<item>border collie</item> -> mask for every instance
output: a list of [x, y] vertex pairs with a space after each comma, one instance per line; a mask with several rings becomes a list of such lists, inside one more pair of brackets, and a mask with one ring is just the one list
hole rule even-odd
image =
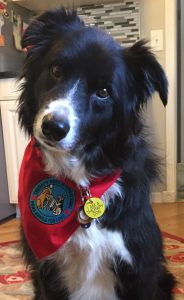
[[168, 84], [164, 71], [143, 40], [130, 47], [124, 48], [114, 41], [110, 35], [96, 28], [85, 26], [75, 11], [62, 9], [48, 11], [36, 18], [25, 31], [22, 41], [22, 48], [28, 48], [21, 77], [23, 81], [18, 110], [20, 124], [31, 137], [23, 158], [19, 180], [19, 202], [22, 218], [21, 227], [23, 254], [33, 280], [35, 299], [44, 300], [167, 300], [173, 299], [172, 292], [175, 280], [168, 271], [163, 254], [161, 235], [153, 214], [150, 202], [150, 186], [159, 175], [159, 160], [152, 152], [151, 146], [146, 142], [141, 115], [142, 109], [154, 92], [158, 92], [163, 104], [167, 103]]

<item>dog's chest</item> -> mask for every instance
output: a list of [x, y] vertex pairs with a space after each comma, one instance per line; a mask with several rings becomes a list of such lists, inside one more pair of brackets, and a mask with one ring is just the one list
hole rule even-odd
[[130, 264], [132, 263], [132, 258], [126, 247], [121, 234], [117, 232], [111, 232], [105, 229], [102, 229], [94, 222], [89, 229], [85, 230], [80, 227], [77, 231], [68, 241], [62, 249], [58, 251], [55, 259], [57, 259], [57, 263], [61, 265], [61, 271], [62, 277], [69, 291], [71, 300], [116, 300], [118, 299], [115, 292], [117, 281], [115, 274], [112, 270], [112, 265], [116, 269], [114, 258], [117, 255]]

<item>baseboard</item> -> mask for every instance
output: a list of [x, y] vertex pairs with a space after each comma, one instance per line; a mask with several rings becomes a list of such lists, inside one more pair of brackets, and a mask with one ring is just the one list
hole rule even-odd
[[17, 204], [16, 207], [16, 218], [21, 218], [20, 211], [19, 207], [18, 206]]
[[163, 191], [161, 192], [153, 192], [151, 196], [151, 202], [156, 203], [172, 203], [176, 202], [176, 193], [171, 191]]
[[154, 203], [162, 203], [163, 202], [162, 199], [162, 193], [160, 192], [153, 192], [151, 195], [151, 202]]

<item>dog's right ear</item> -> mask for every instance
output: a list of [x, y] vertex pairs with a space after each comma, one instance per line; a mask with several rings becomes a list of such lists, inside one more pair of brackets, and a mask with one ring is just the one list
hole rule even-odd
[[21, 42], [22, 48], [29, 49], [37, 50], [42, 49], [50, 43], [55, 36], [60, 35], [64, 32], [73, 28], [83, 25], [83, 23], [77, 15], [76, 10], [67, 10], [63, 8], [51, 10], [44, 13], [31, 22], [27, 29], [25, 31]]

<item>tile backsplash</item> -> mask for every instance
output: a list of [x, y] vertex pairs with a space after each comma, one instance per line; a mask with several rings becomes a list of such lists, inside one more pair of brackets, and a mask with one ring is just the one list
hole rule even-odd
[[81, 6], [77, 9], [78, 13], [82, 18], [87, 25], [97, 26], [98, 27], [105, 30], [110, 34], [120, 43], [126, 46], [132, 45], [134, 43], [139, 39], [140, 35], [140, 5], [138, 0], [134, 0], [130, 1], [125, 0], [118, 3], [104, 4], [97, 5], [93, 4], [89, 5]]

